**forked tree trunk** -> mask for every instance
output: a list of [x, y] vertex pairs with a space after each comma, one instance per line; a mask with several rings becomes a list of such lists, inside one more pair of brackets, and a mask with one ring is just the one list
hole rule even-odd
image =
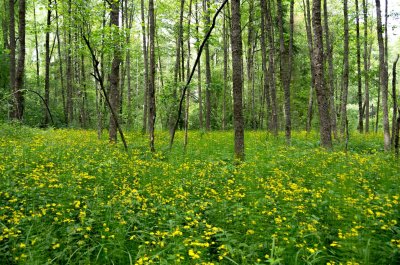
[[[51, 0], [48, 0], [47, 13], [47, 18], [45, 42], [45, 86], [44, 91], [45, 97], [44, 95], [45, 105], [48, 106], [49, 105], [50, 97], [50, 37], [51, 15]], [[50, 118], [46, 106], [44, 109], [44, 125], [47, 126]]]

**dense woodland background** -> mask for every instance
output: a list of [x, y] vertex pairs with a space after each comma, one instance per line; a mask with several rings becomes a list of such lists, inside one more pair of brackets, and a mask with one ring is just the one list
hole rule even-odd
[[[107, 96], [122, 128], [152, 133], [154, 128], [173, 132], [183, 88], [187, 82], [201, 44], [209, 30], [214, 13], [225, 4], [215, 22], [215, 27], [204, 47], [202, 55], [182, 105], [183, 109], [178, 129], [226, 130], [234, 127], [233, 86], [242, 91], [240, 107], [243, 114], [242, 127], [249, 130], [267, 130], [274, 134], [284, 130], [289, 144], [292, 130], [309, 130], [321, 128], [321, 144], [329, 148], [328, 134], [336, 138], [346, 136], [346, 123], [349, 129], [367, 133], [381, 130], [385, 131], [385, 148], [389, 149], [394, 140], [396, 119], [395, 63], [400, 44], [397, 25], [399, 21], [399, 1], [338, 0], [326, 1], [250, 0], [242, 1], [182, 0], [149, 1], [123, 0], [51, 0], [15, 1], [0, 2], [1, 21], [0, 48], [0, 119], [4, 121], [16, 119], [30, 126], [97, 128], [99, 136], [103, 129], [110, 127], [110, 139], [115, 141], [117, 125], [107, 104]], [[242, 79], [231, 72], [241, 65]]]

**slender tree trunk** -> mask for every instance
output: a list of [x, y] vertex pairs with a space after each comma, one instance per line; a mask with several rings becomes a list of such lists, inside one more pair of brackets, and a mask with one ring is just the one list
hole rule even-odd
[[[198, 81], [198, 92], [199, 112], [199, 125], [200, 129], [203, 129], [203, 114], [202, 85], [201, 80], [202, 82], [201, 73], [201, 60], [199, 60], [197, 69]], [[198, 49], [199, 49], [200, 42], [199, 23], [200, 23], [199, 18], [199, 13], [198, 4], [197, 0], [195, 5], [196, 9], [195, 11], [196, 13], [196, 18], [195, 16], [196, 22], [196, 41], [198, 44], [197, 50]]]
[[267, 14], [266, 5], [266, 1], [264, 0], [260, 0], [261, 4], [261, 39], [262, 59], [263, 81], [263, 83], [265, 99], [267, 107], [267, 127], [269, 131], [271, 131], [272, 115], [271, 102], [269, 84], [269, 76], [267, 66], [267, 60], [266, 37], [266, 25], [267, 21], [266, 12]]
[[226, 97], [228, 78], [228, 37], [227, 20], [226, 16], [227, 16], [226, 12], [224, 12], [223, 23], [223, 44], [224, 60], [223, 58], [224, 64], [224, 68], [223, 73], [224, 77], [223, 82], [223, 97], [222, 116], [222, 130], [226, 130]]
[[397, 74], [396, 71], [397, 63], [399, 59], [399, 54], [398, 54], [393, 64], [392, 75], [392, 93], [393, 107], [392, 126], [392, 139], [391, 141], [392, 145], [394, 144], [395, 136], [397, 129], [397, 113], [398, 109], [397, 100], [396, 81], [397, 82], [396, 78]]
[[249, 0], [249, 19], [247, 27], [248, 28], [247, 49], [247, 91], [248, 91], [247, 95], [247, 103], [245, 109], [250, 116], [246, 115], [248, 118], [246, 123], [251, 126], [250, 128], [254, 129], [255, 125], [254, 109], [254, 105], [252, 104], [254, 97], [253, 98], [254, 92], [253, 94], [252, 84], [254, 72], [254, 68], [253, 43], [255, 42], [254, 35], [254, 21], [253, 23], [254, 17], [254, 0]]
[[368, 63], [368, 13], [367, 0], [363, 0], [363, 6], [364, 28], [364, 52], [363, 56], [364, 68], [364, 73], [365, 95], [365, 110], [366, 108], [365, 117], [366, 117], [365, 124], [365, 132], [368, 133], [369, 131], [369, 121], [370, 117], [369, 107], [370, 109], [369, 102], [369, 77], [368, 72], [369, 68]]
[[[72, 48], [71, 50], [72, 42], [71, 31], [72, 25], [68, 28], [67, 59], [67, 67], [66, 71], [67, 83], [67, 93], [66, 106], [67, 114], [66, 112], [67, 120], [67, 124], [71, 124], [73, 120], [73, 103], [72, 99], [73, 95], [73, 81], [72, 70], [73, 72], [72, 65]], [[70, 25], [72, 22], [72, 2], [73, 1], [69, 0], [68, 5], [68, 17], [70, 21], [69, 20]]]
[[[132, 117], [132, 91], [131, 70], [131, 50], [127, 48], [126, 61], [127, 83], [127, 122], [128, 128], [131, 128], [133, 122]], [[126, 43], [127, 47], [130, 43], [131, 34], [131, 30], [133, 21], [133, 9], [131, 9], [129, 15], [130, 16], [126, 16], [126, 24], [128, 28], [128, 31], [126, 37]], [[128, 9], [128, 0], [125, 0], [125, 4]]]
[[315, 76], [313, 62], [312, 60], [313, 56], [313, 50], [314, 48], [312, 36], [312, 29], [310, 5], [309, 0], [306, 0], [306, 2], [303, 0], [304, 12], [304, 20], [306, 25], [306, 29], [308, 44], [309, 55], [310, 61], [311, 79], [311, 83], [310, 87], [308, 105], [307, 118], [306, 127], [306, 131], [309, 132], [311, 131], [312, 120], [313, 116], [313, 104], [314, 100], [315, 80]]
[[231, 29], [232, 63], [233, 98], [234, 102], [233, 107], [234, 115], [235, 147], [235, 158], [240, 160], [244, 160], [244, 123], [242, 109], [242, 101], [243, 79], [242, 44], [240, 10], [240, 0], [231, 0], [231, 12], [232, 16], [231, 21], [232, 24]]
[[149, 63], [150, 68], [149, 75], [149, 135], [150, 149], [153, 153], [155, 150], [155, 146], [154, 142], [155, 142], [154, 136], [156, 116], [155, 88], [155, 28], [154, 5], [154, 0], [149, 0], [149, 29], [150, 37], [149, 42], [150, 54]]
[[[51, 0], [48, 0], [47, 13], [47, 17], [45, 43], [45, 82], [44, 95], [45, 105], [47, 106], [49, 105], [50, 97], [50, 37], [51, 15]], [[49, 122], [49, 114], [46, 107], [44, 109], [44, 125], [47, 126]]]
[[274, 30], [273, 21], [271, 11], [272, 7], [271, 6], [271, 2], [272, 1], [268, 0], [267, 5], [267, 28], [269, 43], [269, 77], [271, 96], [272, 115], [271, 124], [271, 130], [274, 136], [278, 135], [278, 116], [277, 101], [276, 91], [275, 68], [275, 51]]
[[[209, 131], [211, 130], [211, 77], [210, 55], [210, 53], [209, 45], [208, 41], [205, 45], [205, 51], [206, 83], [206, 130]], [[209, 2], [209, 0], [205, 0], [203, 1], [203, 5], [205, 16], [205, 20], [206, 28], [208, 28], [210, 24], [210, 17], [208, 8]]]
[[[16, 99], [16, 95], [14, 95], [15, 91], [15, 87], [16, 79], [15, 81], [16, 71], [16, 43], [15, 22], [15, 11], [14, 0], [9, 0], [9, 30], [10, 38], [9, 36], [10, 48], [10, 83], [11, 93], [13, 93], [13, 106], [15, 103]], [[11, 118], [14, 118], [13, 114]]]
[[67, 111], [66, 110], [65, 88], [64, 83], [63, 60], [64, 62], [63, 57], [61, 51], [61, 44], [59, 26], [58, 4], [57, 2], [56, 2], [55, 2], [56, 22], [56, 27], [57, 47], [59, 64], [60, 82], [61, 88], [62, 102], [63, 106], [64, 118], [65, 123], [67, 123], [68, 119], [66, 115]]
[[361, 77], [362, 79], [361, 66], [361, 48], [360, 41], [359, 10], [359, 1], [355, 0], [356, 10], [356, 36], [357, 56], [357, 74], [358, 94], [359, 115], [358, 126], [359, 132], [362, 133], [364, 132], [363, 119], [363, 109], [362, 88], [362, 82]]
[[23, 90], [24, 84], [25, 62], [25, 32], [26, 20], [25, 16], [26, 10], [26, 5], [25, 0], [19, 0], [19, 19], [18, 36], [19, 42], [18, 63], [15, 75], [15, 79], [14, 100], [15, 98], [14, 107], [14, 113], [13, 118], [22, 121], [24, 112], [24, 94]]
[[[121, 56], [120, 45], [118, 36], [119, 32], [114, 32], [115, 36], [114, 37], [114, 48], [113, 53], [114, 59], [113, 57], [110, 76], [110, 104], [116, 116], [112, 115], [110, 116], [109, 137], [110, 142], [117, 142], [117, 130], [119, 103], [119, 84], [120, 80], [119, 73], [120, 75]], [[119, 30], [119, 4], [120, 6], [119, 0], [115, 2], [111, 2], [110, 22], [112, 26], [114, 26]]]
[[314, 32], [314, 42], [313, 59], [315, 74], [315, 85], [317, 97], [318, 106], [319, 110], [320, 130], [320, 134], [321, 144], [324, 148], [330, 149], [332, 148], [331, 127], [331, 119], [329, 113], [329, 89], [325, 86], [324, 81], [324, 62], [323, 55], [324, 57], [323, 46], [323, 34], [321, 16], [321, 0], [313, 0], [313, 16], [312, 21]]
[[[190, 77], [190, 67], [191, 47], [190, 41], [191, 37], [191, 26], [192, 6], [192, 0], [189, 0], [189, 9], [188, 20], [187, 47], [188, 51], [187, 58], [187, 79], [191, 78]], [[186, 96], [185, 118], [185, 130], [184, 145], [185, 149], [186, 149], [188, 142], [188, 137], [189, 121], [189, 117], [190, 97], [190, 89], [189, 87]]]
[[344, 139], [346, 133], [345, 128], [346, 130], [347, 112], [348, 87], [349, 83], [349, 30], [348, 7], [348, 0], [344, 0], [344, 5], [343, 9], [344, 15], [344, 35], [343, 68], [343, 90], [341, 102], [341, 130], [340, 128], [341, 135]]
[[142, 131], [144, 134], [147, 130], [148, 116], [148, 104], [149, 98], [148, 94], [149, 88], [149, 78], [148, 53], [146, 37], [145, 16], [145, 11], [144, 0], [141, 0], [141, 14], [142, 36], [142, 46], [143, 50], [144, 70], [144, 93], [143, 116]]
[[[40, 61], [39, 57], [40, 57], [39, 53], [38, 40], [37, 21], [36, 16], [36, 5], [34, 0], [33, 4], [33, 8], [34, 24], [35, 43], [36, 61], [36, 85], [38, 89], [40, 86]], [[46, 109], [45, 112], [47, 113]]]
[[290, 76], [289, 69], [291, 66], [289, 63], [289, 55], [286, 47], [284, 38], [283, 19], [284, 17], [282, 7], [282, 0], [277, 0], [278, 8], [278, 14], [277, 12], [279, 30], [280, 48], [280, 71], [281, 83], [283, 87], [285, 104], [284, 108], [285, 112], [285, 131], [286, 141], [289, 146], [291, 143], [291, 126], [290, 93]]
[[331, 43], [331, 39], [329, 27], [329, 21], [328, 17], [329, 17], [328, 13], [327, 0], [324, 0], [324, 26], [325, 30], [326, 48], [326, 55], [328, 62], [328, 66], [329, 70], [328, 74], [328, 78], [330, 94], [330, 100], [329, 104], [330, 104], [331, 127], [335, 139], [336, 137], [337, 139], [337, 130], [336, 117], [337, 119], [335, 104], [335, 95], [334, 76], [333, 53], [333, 46]]
[[390, 151], [390, 130], [389, 125], [388, 94], [388, 74], [386, 65], [385, 52], [384, 42], [383, 37], [382, 20], [381, 15], [380, 0], [376, 0], [377, 24], [377, 30], [379, 50], [380, 74], [380, 80], [382, 96], [383, 119], [384, 137], [384, 147], [385, 151]]

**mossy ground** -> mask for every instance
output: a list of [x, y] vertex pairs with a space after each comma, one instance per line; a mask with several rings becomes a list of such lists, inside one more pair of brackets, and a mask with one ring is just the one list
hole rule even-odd
[[73, 130], [40, 130], [11, 125], [0, 125], [0, 264], [280, 264], [398, 264], [400, 257], [400, 184], [400, 162], [391, 154], [382, 152], [382, 135], [351, 135], [349, 151], [344, 153], [340, 144], [335, 144], [335, 150], [330, 152], [320, 150], [317, 135], [300, 132], [294, 133], [291, 147], [286, 147], [282, 137], [275, 138], [263, 132], [246, 132], [246, 162], [238, 164], [233, 161], [233, 145], [232, 132], [190, 132], [188, 149], [184, 152], [181, 141], [183, 135], [178, 132], [173, 150], [168, 150], [168, 133], [158, 132], [156, 136], [158, 152], [152, 154], [147, 151], [147, 137], [135, 132], [126, 132], [129, 150], [126, 154], [120, 144], [114, 145], [108, 144], [106, 138], [98, 140], [95, 131]]

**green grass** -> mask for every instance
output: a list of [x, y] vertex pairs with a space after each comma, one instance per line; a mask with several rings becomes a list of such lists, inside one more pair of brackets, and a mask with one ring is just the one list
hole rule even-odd
[[172, 151], [168, 150], [168, 133], [157, 132], [157, 154], [147, 152], [147, 137], [135, 132], [126, 133], [130, 153], [124, 152], [121, 144], [109, 145], [105, 137], [98, 141], [94, 131], [72, 130], [40, 130], [0, 124], [0, 264], [323, 264], [398, 264], [400, 257], [400, 214], [399, 161], [390, 154], [381, 152], [382, 135], [351, 135], [348, 154], [343, 152], [343, 145], [336, 143], [335, 151], [327, 152], [319, 148], [317, 134], [294, 133], [292, 147], [285, 147], [284, 138], [275, 138], [262, 132], [246, 132], [246, 163], [237, 164], [233, 160], [233, 143], [232, 132], [190, 132], [187, 151], [182, 148], [182, 133], [177, 134], [177, 141]]

